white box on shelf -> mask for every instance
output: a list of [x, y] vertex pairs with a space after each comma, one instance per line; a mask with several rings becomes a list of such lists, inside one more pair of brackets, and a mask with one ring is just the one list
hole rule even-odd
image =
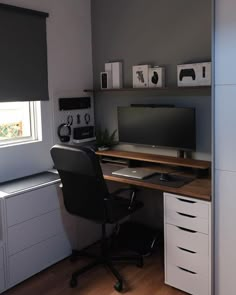
[[112, 84], [113, 88], [123, 88], [123, 84], [122, 67], [122, 63], [120, 62], [113, 62], [112, 65]]
[[144, 88], [148, 87], [148, 81], [149, 71], [150, 65], [135, 65], [137, 66], [133, 66], [133, 88]]
[[123, 88], [123, 84], [122, 67], [122, 63], [120, 62], [112, 62], [110, 63], [105, 63], [105, 72], [109, 73], [111, 76], [111, 88]]
[[149, 68], [149, 87], [152, 88], [158, 87], [161, 88], [165, 86], [165, 68], [156, 66], [158, 67]]
[[101, 72], [100, 75], [100, 81], [101, 89], [110, 89], [112, 88], [112, 84], [111, 73], [109, 72]]
[[201, 63], [177, 65], [177, 83], [179, 87], [196, 86], [210, 86], [211, 84], [211, 62], [205, 62]]
[[111, 76], [112, 74], [112, 63], [105, 63], [105, 72], [110, 72]]

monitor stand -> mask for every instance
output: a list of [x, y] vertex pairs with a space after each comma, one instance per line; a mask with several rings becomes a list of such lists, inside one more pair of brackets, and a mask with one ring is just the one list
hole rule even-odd
[[177, 157], [180, 158], [184, 158], [185, 157], [185, 153], [184, 150], [178, 150], [177, 153]]
[[190, 151], [178, 150], [177, 153], [177, 157], [180, 158], [191, 159], [192, 157], [192, 155]]

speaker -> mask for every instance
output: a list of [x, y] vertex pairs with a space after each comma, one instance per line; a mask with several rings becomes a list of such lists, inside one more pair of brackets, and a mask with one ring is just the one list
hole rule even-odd
[[94, 136], [94, 126], [87, 126], [83, 127], [77, 127], [73, 129], [73, 139], [76, 140], [82, 140], [90, 138], [93, 138]]
[[100, 76], [101, 89], [108, 89], [112, 88], [112, 81], [111, 72], [102, 72], [101, 71]]

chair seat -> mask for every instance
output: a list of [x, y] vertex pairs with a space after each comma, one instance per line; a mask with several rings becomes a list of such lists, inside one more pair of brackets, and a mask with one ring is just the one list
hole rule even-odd
[[130, 200], [117, 196], [115, 196], [115, 197], [109, 200], [108, 210], [108, 214], [106, 222], [111, 224], [116, 223], [122, 219], [128, 216], [133, 213], [139, 209], [143, 207], [143, 203], [138, 201], [133, 202], [131, 207], [129, 207], [130, 203]]

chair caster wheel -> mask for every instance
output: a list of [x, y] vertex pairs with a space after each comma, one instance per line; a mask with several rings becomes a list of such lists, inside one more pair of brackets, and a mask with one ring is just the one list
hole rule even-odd
[[72, 263], [76, 261], [77, 259], [77, 257], [76, 257], [72, 255], [71, 255], [69, 259], [70, 259], [70, 263], [71, 261]]
[[77, 279], [72, 278], [70, 281], [70, 286], [71, 288], [75, 288], [77, 285]]
[[122, 292], [123, 290], [123, 286], [122, 282], [119, 281], [118, 280], [114, 286], [114, 289], [118, 292]]
[[141, 258], [139, 262], [137, 262], [136, 266], [140, 268], [142, 268], [144, 264], [143, 262], [143, 258], [142, 260]]
[[74, 250], [73, 249], [71, 255], [69, 259], [70, 259], [70, 262], [75, 262], [78, 258], [78, 251]]

